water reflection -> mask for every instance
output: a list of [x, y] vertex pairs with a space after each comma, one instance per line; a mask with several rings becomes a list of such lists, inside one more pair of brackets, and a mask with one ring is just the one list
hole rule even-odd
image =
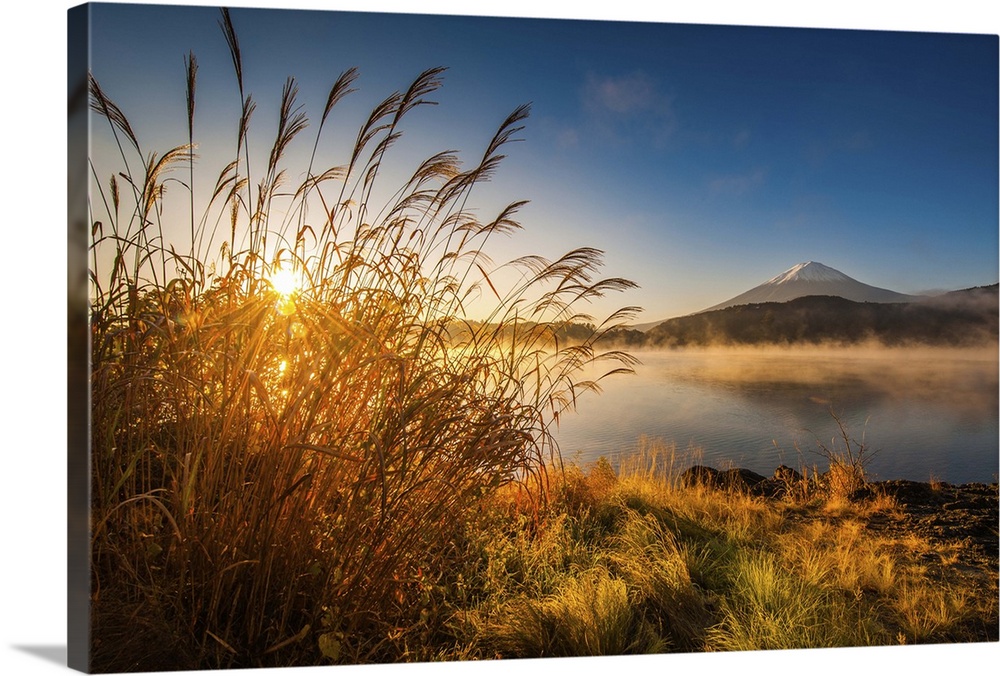
[[868, 468], [880, 478], [941, 479], [952, 482], [995, 481], [998, 467], [998, 361], [996, 348], [981, 350], [862, 350], [858, 349], [770, 350], [699, 350], [639, 353], [642, 363], [635, 376], [607, 379], [602, 395], [581, 400], [577, 416], [566, 416], [557, 435], [566, 458], [578, 453], [582, 461], [633, 451], [642, 435], [674, 442], [680, 449], [695, 448], [710, 464], [743, 466], [767, 474], [779, 464], [822, 466], [817, 446], [843, 448], [833, 412], [845, 423], [853, 438], [879, 451]]

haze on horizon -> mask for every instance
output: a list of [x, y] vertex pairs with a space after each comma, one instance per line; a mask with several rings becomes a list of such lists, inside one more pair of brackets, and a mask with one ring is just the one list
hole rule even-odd
[[[456, 148], [469, 165], [507, 114], [522, 102], [533, 104], [527, 126], [476, 206], [482, 216], [513, 200], [531, 200], [518, 216], [525, 229], [489, 250], [497, 264], [527, 253], [556, 257], [573, 247], [593, 246], [606, 251], [605, 275], [632, 278], [641, 289], [607, 298], [598, 316], [625, 304], [645, 307], [639, 322], [683, 315], [719, 303], [802, 261], [819, 260], [866, 284], [911, 294], [996, 283], [998, 273], [997, 36], [836, 30], [245, 9], [236, 7], [232, 15], [245, 52], [247, 87], [259, 104], [253, 122], [259, 149], [270, 143], [280, 90], [289, 75], [297, 78], [301, 101], [315, 128], [329, 84], [347, 67], [359, 67], [358, 91], [339, 106], [333, 121], [335, 143], [349, 143], [371, 106], [430, 66], [448, 66], [444, 86], [433, 98], [440, 104], [414, 113], [388, 162], [403, 174], [432, 152]], [[195, 129], [202, 176], [215, 176], [231, 155], [239, 102], [216, 8], [104, 4], [94, 7], [92, 70], [106, 92], [123, 108], [148, 150], [162, 151], [186, 141], [183, 56], [193, 51], [200, 65]], [[101, 154], [112, 149], [98, 146], [93, 153], [101, 176]], [[343, 161], [335, 148], [324, 148], [331, 162]], [[308, 132], [293, 152], [308, 153]]]

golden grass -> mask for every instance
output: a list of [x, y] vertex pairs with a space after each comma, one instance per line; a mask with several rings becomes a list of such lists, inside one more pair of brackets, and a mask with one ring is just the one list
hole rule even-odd
[[[947, 572], [947, 563], [961, 545], [939, 546], [914, 534], [870, 530], [867, 521], [903, 518], [897, 504], [878, 491], [855, 503], [813, 490], [807, 500], [792, 494], [780, 499], [757, 498], [741, 492], [680, 484], [677, 469], [660, 465], [650, 456], [623, 460], [623, 469], [611, 476], [608, 463], [599, 461], [586, 471], [574, 466], [553, 478], [552, 499], [543, 510], [515, 526], [510, 525], [510, 494], [497, 494], [487, 518], [469, 525], [474, 565], [463, 578], [483, 593], [469, 595], [453, 617], [454, 639], [464, 657], [503, 657], [584, 654], [620, 654], [653, 648], [668, 651], [714, 651], [886, 645], [926, 642], [984, 640], [997, 616], [996, 595], [985, 594], [977, 582]], [[647, 449], [660, 459], [670, 458], [670, 447], [653, 445]], [[635, 643], [622, 643], [619, 631], [630, 626]], [[945, 568], [932, 569], [925, 562], [932, 551]], [[592, 591], [585, 600], [577, 593], [581, 587]], [[597, 625], [605, 627], [609, 635], [597, 637]], [[616, 602], [627, 597], [629, 612]]]
[[[489, 239], [517, 230], [518, 200], [483, 221], [474, 216], [472, 193], [495, 172], [529, 114], [525, 105], [508, 115], [469, 168], [451, 151], [427, 157], [401, 186], [383, 186], [382, 170], [410, 112], [431, 102], [445, 69], [432, 67], [383, 100], [361, 124], [355, 145], [345, 160], [320, 169], [320, 139], [333, 108], [351, 92], [358, 73], [349, 68], [332, 85], [313, 140], [309, 166], [286, 170], [287, 149], [302, 139], [309, 123], [290, 77], [278, 103], [278, 128], [272, 147], [258, 154], [246, 134], [258, 103], [244, 88], [242, 51], [232, 16], [223, 9], [221, 23], [241, 96], [236, 151], [218, 176], [206, 213], [195, 215], [193, 194], [180, 206], [169, 198], [175, 172], [186, 170], [189, 186], [197, 181], [194, 131], [198, 68], [194, 54], [186, 58], [188, 138], [167, 152], [147, 154], [126, 115], [91, 76], [91, 109], [108, 122], [99, 139], [120, 149], [118, 166], [94, 166], [91, 262], [92, 437], [94, 668], [130, 668], [146, 642], [170, 647], [139, 667], [160, 668], [249, 667], [378, 659], [386, 628], [413, 621], [412, 606], [422, 597], [425, 571], [440, 568], [461, 528], [457, 516], [506, 484], [544, 482], [544, 465], [555, 451], [548, 427], [581, 394], [599, 387], [579, 376], [584, 366], [606, 360], [609, 371], [631, 369], [631, 356], [594, 350], [595, 340], [631, 315], [625, 307], [573, 346], [555, 340], [567, 325], [591, 319], [575, 310], [588, 299], [634, 286], [625, 279], [598, 279], [601, 251], [580, 247], [553, 261], [528, 255], [510, 264], [520, 282], [501, 288], [486, 254]], [[485, 322], [467, 321], [466, 304], [480, 294], [497, 299]], [[165, 241], [165, 223], [187, 222], [188, 242]], [[300, 280], [298, 286], [278, 284], [279, 273]], [[151, 618], [135, 627], [123, 620], [134, 615]], [[393, 196], [384, 205], [371, 202], [380, 192]]]

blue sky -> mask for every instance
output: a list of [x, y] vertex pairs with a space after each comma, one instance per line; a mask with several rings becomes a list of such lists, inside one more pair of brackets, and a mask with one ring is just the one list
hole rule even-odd
[[[525, 230], [489, 250], [497, 263], [531, 252], [554, 257], [576, 246], [594, 246], [606, 252], [605, 274], [633, 279], [641, 288], [591, 308], [599, 316], [623, 304], [643, 306], [645, 321], [693, 312], [729, 298], [804, 260], [818, 260], [869, 284], [909, 293], [995, 283], [998, 277], [997, 38], [989, 35], [721, 26], [616, 21], [424, 16], [380, 13], [294, 12], [235, 8], [232, 14], [245, 56], [247, 87], [259, 103], [253, 122], [262, 148], [268, 147], [279, 93], [287, 75], [296, 77], [307, 114], [317, 120], [329, 85], [345, 67], [359, 67], [358, 91], [335, 111], [334, 139], [349, 140], [372, 105], [431, 65], [449, 67], [436, 106], [413, 114], [395, 158], [401, 171], [437, 149], [454, 148], [473, 160], [506, 114], [522, 102], [533, 104], [527, 127], [479, 204], [483, 214], [514, 199], [531, 200], [520, 216]], [[229, 158], [238, 96], [215, 8], [103, 5], [94, 13], [92, 67], [95, 76], [129, 116], [147, 149], [165, 150], [186, 140], [182, 56], [192, 49], [199, 61], [197, 136], [204, 173], [213, 179]], [[307, 132], [298, 146], [305, 153], [312, 141]], [[331, 149], [330, 165], [344, 161]]]

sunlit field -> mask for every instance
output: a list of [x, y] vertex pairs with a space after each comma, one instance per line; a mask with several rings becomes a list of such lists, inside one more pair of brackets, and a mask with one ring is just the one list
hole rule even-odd
[[[348, 69], [333, 83], [325, 108], [311, 121], [296, 103], [296, 81], [289, 79], [277, 107], [280, 122], [272, 147], [254, 148], [247, 139], [257, 101], [243, 89], [241, 43], [227, 12], [222, 31], [230, 47], [243, 114], [231, 123], [237, 143], [227, 167], [200, 166], [193, 131], [198, 76], [196, 55], [186, 56], [189, 136], [167, 151], [146, 149], [95, 73], [89, 87], [96, 132], [119, 148], [118, 166], [92, 166], [91, 329], [93, 399], [92, 476], [94, 667], [102, 670], [141, 667], [236, 667], [395, 659], [386, 631], [419, 619], [422, 580], [451, 557], [465, 513], [495, 490], [517, 482], [544, 496], [545, 464], [557, 456], [549, 431], [554, 419], [595, 383], [575, 377], [583, 366], [606, 359], [609, 370], [630, 368], [627, 354], [594, 352], [594, 340], [629, 316], [628, 309], [611, 317], [581, 343], [567, 346], [554, 340], [561, 326], [584, 319], [574, 309], [590, 297], [630, 287], [624, 279], [598, 279], [600, 251], [579, 248], [554, 261], [528, 255], [512, 264], [519, 281], [508, 289], [493, 284], [487, 242], [517, 228], [518, 201], [484, 221], [473, 215], [476, 188], [493, 174], [528, 116], [527, 106], [514, 109], [471, 161], [446, 151], [427, 158], [384, 204], [371, 203], [409, 112], [428, 103], [442, 83], [443, 69], [427, 70], [360, 120], [354, 149], [335, 166], [283, 167], [284, 151], [295, 141], [317, 145], [339, 101], [350, 94], [358, 72]], [[207, 214], [195, 213], [195, 198], [177, 199], [202, 171], [218, 177]], [[492, 296], [494, 309], [485, 322], [465, 322], [464, 302], [481, 294]], [[188, 221], [187, 241], [167, 241], [162, 224]], [[305, 172], [300, 185], [288, 178]]]
[[[581, 398], [600, 396], [601, 381], [632, 372], [638, 360], [600, 339], [633, 319], [638, 309], [627, 305], [605, 317], [588, 316], [589, 301], [635, 288], [628, 279], [603, 275], [602, 251], [584, 246], [551, 261], [530, 251], [508, 264], [491, 260], [491, 243], [520, 229], [518, 200], [487, 216], [476, 201], [528, 121], [528, 105], [498, 113], [496, 130], [483, 130], [482, 152], [463, 156], [445, 148], [412, 167], [398, 165], [395, 153], [411, 113], [448, 115], [429, 106], [447, 78], [444, 68], [428, 68], [357, 120], [336, 114], [359, 83], [354, 68], [335, 77], [322, 110], [305, 110], [292, 77], [278, 100], [259, 100], [244, 87], [244, 49], [237, 27], [224, 9], [218, 34], [232, 57], [233, 96], [241, 112], [229, 125], [233, 146], [228, 162], [216, 167], [198, 158], [198, 55], [185, 54], [187, 135], [166, 149], [146, 146], [95, 71], [89, 82], [92, 135], [114, 158], [93, 157], [90, 164], [91, 550], [91, 669], [98, 672], [231, 668], [997, 640], [997, 575], [954, 575], [926, 562], [955, 562], [962, 553], [913, 535], [867, 534], [866, 522], [895, 519], [901, 509], [892, 496], [864, 488], [862, 456], [828, 455], [828, 477], [790, 479], [776, 498], [683, 481], [667, 448], [656, 446], [614, 468], [605, 459], [583, 468], [564, 461], [553, 434]], [[343, 157], [320, 163], [323, 135], [346, 127], [354, 143]], [[274, 141], [259, 147], [250, 131], [265, 110], [278, 120]], [[472, 321], [470, 307], [485, 302], [490, 311]], [[308, 162], [289, 167], [292, 147]], [[208, 182], [211, 199], [194, 191]]]

